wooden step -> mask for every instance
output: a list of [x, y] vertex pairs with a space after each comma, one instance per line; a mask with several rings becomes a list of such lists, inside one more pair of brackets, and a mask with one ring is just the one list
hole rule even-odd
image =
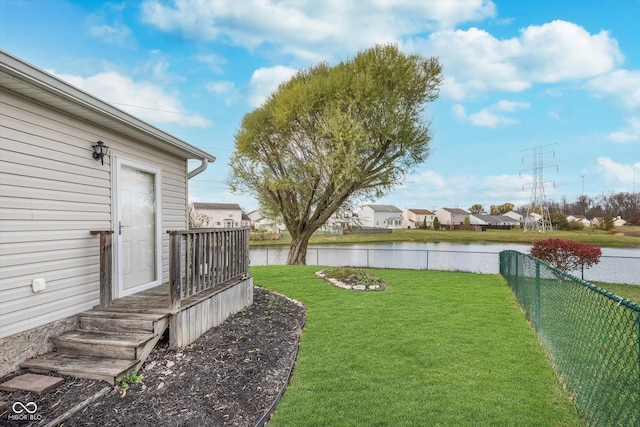
[[114, 384], [122, 379], [130, 370], [134, 369], [137, 362], [134, 360], [126, 360], [109, 358], [85, 356], [74, 356], [55, 353], [42, 356], [40, 358], [28, 360], [19, 365], [21, 368], [36, 372], [43, 373], [56, 372], [62, 375], [66, 375], [75, 377], [102, 380]]
[[76, 330], [62, 334], [54, 339], [57, 352], [61, 354], [102, 357], [117, 359], [137, 360], [146, 343], [156, 337], [154, 333], [131, 333], [104, 331]]
[[[138, 318], [132, 318], [132, 315], [124, 313], [104, 313], [102, 314], [90, 313], [78, 315], [79, 323], [79, 329], [83, 330], [102, 331], [140, 333], [154, 333], [154, 324], [156, 320], [152, 319]], [[156, 318], [160, 315], [155, 315], [150, 317]]]

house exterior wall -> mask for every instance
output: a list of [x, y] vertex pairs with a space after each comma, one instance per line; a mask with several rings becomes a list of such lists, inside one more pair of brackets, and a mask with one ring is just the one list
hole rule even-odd
[[[161, 169], [161, 201], [163, 280], [168, 280], [168, 256], [169, 240], [166, 231], [170, 229], [185, 229], [187, 225], [187, 181], [185, 160], [68, 115], [40, 105], [0, 88], [0, 141], [0, 339], [71, 316], [94, 307], [99, 301], [99, 238], [89, 234], [90, 230], [113, 230], [112, 194], [113, 166], [117, 157], [146, 164]], [[103, 166], [92, 158], [92, 144], [101, 139], [110, 149]], [[38, 293], [32, 292], [31, 283], [34, 278], [45, 278], [46, 289]]]
[[461, 209], [457, 209], [441, 208], [434, 213], [442, 225], [457, 225], [464, 224], [466, 217], [467, 219], [471, 214]]
[[406, 228], [409, 227], [413, 228], [417, 228], [423, 225], [425, 218], [427, 227], [433, 227], [433, 222], [436, 214], [418, 214], [409, 209], [404, 209], [402, 215], [403, 220], [402, 223], [402, 228]]
[[[395, 211], [376, 211], [369, 206], [364, 206], [362, 210], [358, 212], [358, 217], [360, 224], [364, 227], [386, 227], [388, 226], [385, 222], [386, 220], [394, 218], [399, 218], [401, 214], [401, 210]], [[401, 227], [401, 224], [398, 224], [398, 227]], [[395, 227], [389, 226], [389, 228], [393, 228]]]
[[519, 222], [523, 222], [524, 218], [523, 215], [513, 211], [510, 211], [506, 213], [503, 215], [511, 218]]
[[206, 215], [210, 219], [209, 223], [209, 227], [216, 228], [238, 227], [242, 226], [242, 210], [218, 209], [214, 210], [208, 209], [198, 209], [198, 211]]
[[358, 219], [362, 227], [375, 227], [375, 219], [374, 215], [375, 213], [372, 208], [368, 206], [364, 206], [358, 213]]

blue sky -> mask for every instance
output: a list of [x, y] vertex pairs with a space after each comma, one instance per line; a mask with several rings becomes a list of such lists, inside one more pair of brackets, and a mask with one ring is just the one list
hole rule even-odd
[[398, 0], [394, 1], [246, 0], [225, 1], [169, 0], [121, 1], [0, 0], [0, 48], [21, 58], [218, 157], [216, 162], [190, 182], [190, 201], [238, 203], [249, 212], [258, 206], [250, 196], [231, 194], [224, 183], [229, 173], [228, 161], [233, 149], [234, 135], [244, 114], [259, 106], [266, 96], [296, 71], [322, 61], [337, 62], [377, 43], [394, 42], [406, 52], [438, 57], [444, 68], [445, 81], [438, 100], [428, 106], [425, 113], [434, 131], [430, 158], [406, 178], [406, 182], [375, 203], [389, 203], [401, 208], [468, 207], [478, 202], [486, 207], [507, 202], [519, 205], [529, 202], [531, 176], [531, 147], [545, 145], [544, 168], [545, 191], [548, 199], [573, 201], [582, 193], [594, 197], [603, 193], [640, 191], [640, 24], [640, 0], [568, 0], [508, 1]]

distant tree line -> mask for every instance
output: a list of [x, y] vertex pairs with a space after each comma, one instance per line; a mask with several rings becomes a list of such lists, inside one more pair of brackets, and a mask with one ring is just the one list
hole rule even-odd
[[[574, 202], [568, 202], [565, 196], [559, 202], [555, 201], [548, 201], [549, 212], [563, 214], [564, 216], [571, 215], [583, 215], [590, 219], [597, 217], [610, 217], [614, 218], [619, 216], [626, 220], [635, 224], [640, 224], [640, 192], [633, 193], [623, 192], [618, 193], [602, 194], [594, 198], [584, 195], [579, 196]], [[528, 206], [524, 205], [518, 209], [525, 212]]]

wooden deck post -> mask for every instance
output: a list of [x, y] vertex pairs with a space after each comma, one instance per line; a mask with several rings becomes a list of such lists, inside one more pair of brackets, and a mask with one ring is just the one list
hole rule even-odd
[[110, 305], [113, 299], [112, 288], [112, 237], [113, 231], [109, 230], [91, 230], [91, 235], [100, 235], [100, 271], [99, 275], [100, 279], [100, 307], [106, 307]]
[[181, 299], [181, 258], [182, 234], [169, 232], [170, 236], [169, 267], [169, 298], [170, 308], [177, 311], [180, 307]]

